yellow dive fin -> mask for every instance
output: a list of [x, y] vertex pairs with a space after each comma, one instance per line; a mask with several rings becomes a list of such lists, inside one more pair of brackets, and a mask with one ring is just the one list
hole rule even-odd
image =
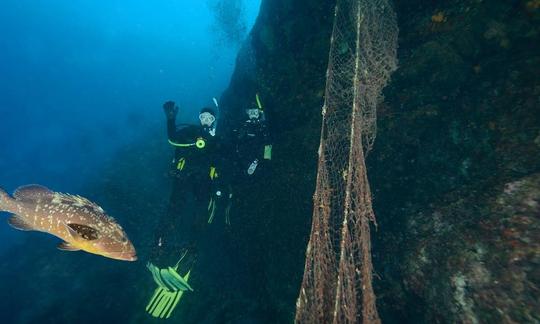
[[[178, 304], [183, 295], [184, 290], [170, 291], [163, 287], [159, 286], [155, 291], [146, 308], [146, 311], [152, 316], [158, 318], [169, 318], [174, 310]], [[189, 278], [190, 272], [188, 272], [182, 279], [187, 282]]]
[[154, 280], [158, 285], [145, 310], [152, 316], [158, 318], [169, 318], [182, 297], [185, 291], [194, 291], [188, 283], [191, 270], [187, 272], [185, 276], [180, 276], [177, 271], [178, 264], [174, 267], [169, 267], [165, 269], [160, 269], [151, 263], [147, 263], [147, 267], [152, 274]]

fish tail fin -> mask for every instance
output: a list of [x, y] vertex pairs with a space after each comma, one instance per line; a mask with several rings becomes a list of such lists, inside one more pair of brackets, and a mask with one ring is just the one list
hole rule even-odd
[[1, 188], [0, 189], [0, 212], [3, 211], [7, 211], [7, 203], [11, 198], [7, 192]]

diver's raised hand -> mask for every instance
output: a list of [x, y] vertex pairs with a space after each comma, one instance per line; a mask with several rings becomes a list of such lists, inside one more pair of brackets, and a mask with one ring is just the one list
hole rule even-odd
[[168, 101], [164, 103], [163, 108], [166, 115], [167, 119], [175, 119], [178, 111], [178, 107], [176, 106], [174, 101]]

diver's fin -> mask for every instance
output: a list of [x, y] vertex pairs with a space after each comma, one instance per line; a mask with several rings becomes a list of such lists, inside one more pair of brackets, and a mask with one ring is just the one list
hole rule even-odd
[[151, 273], [153, 277], [154, 280], [158, 286], [167, 289], [167, 288], [166, 284], [162, 281], [162, 279], [160, 275], [160, 269], [151, 263], [149, 263], [151, 262], [147, 263], [147, 267]]
[[[152, 273], [154, 279], [158, 286], [146, 307], [146, 311], [152, 316], [158, 318], [169, 318], [186, 290], [194, 291], [188, 283], [191, 271], [188, 271], [183, 277], [178, 274], [176, 268], [169, 267], [166, 269], [160, 269], [151, 263], [147, 263], [147, 267]], [[185, 255], [184, 253], [180, 261], [182, 260]]]
[[8, 224], [12, 227], [18, 230], [27, 231], [35, 230], [33, 227], [22, 218], [16, 215], [14, 215], [9, 218], [8, 219]]
[[[185, 279], [178, 274], [171, 266], [167, 269], [161, 269], [159, 273], [163, 283], [165, 284], [165, 288], [171, 291], [175, 291], [180, 290], [184, 291], [188, 290], [193, 291], [192, 287], [188, 283]], [[189, 279], [189, 271], [187, 275]]]
[[[158, 318], [169, 318], [184, 294], [184, 290], [170, 291], [163, 287], [158, 287], [147, 305], [146, 310], [151, 316]], [[182, 279], [187, 282], [189, 278], [190, 273], [188, 272]]]
[[73, 246], [70, 243], [66, 242], [62, 242], [58, 245], [58, 249], [64, 251], [79, 251], [80, 249]]
[[169, 318], [183, 295], [184, 291], [168, 291], [162, 287], [158, 287], [146, 308], [146, 311], [152, 316], [156, 318]]
[[55, 194], [46, 187], [39, 185], [33, 184], [29, 185], [18, 187], [13, 194], [13, 196], [16, 200], [23, 201], [33, 201], [37, 200], [41, 198], [49, 198]]
[[[177, 286], [179, 290], [188, 290], [193, 291], [193, 289], [188, 283], [189, 276], [191, 270], [189, 270], [187, 274], [183, 277], [179, 275], [175, 269], [171, 267], [168, 267], [167, 272], [168, 275], [164, 276], [164, 279], [169, 280], [167, 281], [173, 281], [176, 288]], [[170, 279], [172, 276], [173, 280]]]

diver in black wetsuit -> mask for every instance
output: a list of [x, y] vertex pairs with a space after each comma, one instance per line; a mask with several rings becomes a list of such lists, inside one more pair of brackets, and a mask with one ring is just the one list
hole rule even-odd
[[189, 290], [188, 279], [197, 259], [198, 247], [201, 242], [201, 234], [205, 224], [211, 223], [224, 195], [230, 196], [229, 192], [224, 192], [220, 184], [221, 171], [225, 160], [223, 159], [224, 147], [216, 133], [216, 113], [210, 108], [203, 108], [199, 114], [200, 125], [182, 124], [177, 126], [175, 121], [178, 109], [174, 102], [168, 101], [163, 106], [167, 121], [167, 133], [169, 143], [176, 148], [170, 171], [173, 181], [173, 185], [167, 212], [161, 220], [155, 235], [155, 244], [148, 267], [160, 291], [156, 291], [155, 295], [148, 305], [147, 310], [153, 317], [159, 317], [166, 312], [170, 315], [176, 304], [173, 300], [180, 299], [184, 291]]
[[235, 148], [237, 156], [235, 170], [240, 178], [250, 177], [260, 173], [267, 161], [271, 160], [272, 152], [272, 147], [267, 118], [257, 93], [256, 98], [256, 105], [246, 110], [246, 117], [243, 123], [238, 128], [234, 130], [235, 136]]

